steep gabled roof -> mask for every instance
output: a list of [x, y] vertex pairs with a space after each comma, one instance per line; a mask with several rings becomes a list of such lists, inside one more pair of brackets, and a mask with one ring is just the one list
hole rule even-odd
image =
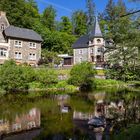
[[14, 26], [10, 26], [8, 27], [4, 30], [4, 34], [8, 37], [16, 38], [29, 40], [42, 42], [43, 41], [40, 35], [34, 31], [30, 29], [16, 27]]
[[90, 32], [90, 38], [101, 37], [103, 37], [99, 24], [97, 17], [96, 18], [93, 30]]
[[87, 48], [88, 46], [89, 39], [89, 35], [83, 35], [85, 36], [81, 36], [73, 45], [72, 48], [75, 48], [73, 49], [78, 48]]

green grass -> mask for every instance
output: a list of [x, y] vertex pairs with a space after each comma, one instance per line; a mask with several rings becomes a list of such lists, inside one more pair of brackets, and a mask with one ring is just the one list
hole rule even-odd
[[97, 87], [110, 87], [114, 86], [117, 87], [126, 86], [126, 84], [124, 82], [110, 79], [96, 79], [95, 78], [94, 83], [96, 86]]

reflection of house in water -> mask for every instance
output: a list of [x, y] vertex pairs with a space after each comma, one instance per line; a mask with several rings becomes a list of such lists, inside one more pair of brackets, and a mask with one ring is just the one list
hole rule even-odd
[[5, 132], [9, 131], [10, 125], [9, 126], [9, 121], [5, 120], [1, 119], [3, 120], [0, 120], [0, 134], [4, 132]]
[[0, 122], [0, 132], [1, 134], [5, 133], [6, 134], [15, 132], [19, 132], [25, 130], [29, 130], [35, 128], [39, 128], [40, 126], [40, 111], [36, 108], [32, 108], [29, 112], [24, 114], [18, 115], [17, 114], [15, 118], [12, 122], [5, 120], [6, 121], [2, 120]]
[[71, 109], [70, 104], [69, 106], [68, 102], [70, 98], [70, 96], [68, 95], [59, 95], [57, 96], [58, 104], [60, 108], [61, 113], [68, 113]]
[[68, 103], [68, 102], [70, 98], [70, 96], [68, 95], [57, 95], [57, 99], [58, 103], [59, 106], [63, 106]]
[[73, 119], [76, 120], [88, 120], [92, 118], [93, 117], [93, 113], [87, 113], [75, 111], [73, 113]]

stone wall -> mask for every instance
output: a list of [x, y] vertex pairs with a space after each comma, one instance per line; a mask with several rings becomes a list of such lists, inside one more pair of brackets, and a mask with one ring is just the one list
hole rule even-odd
[[88, 48], [80, 48], [78, 49], [74, 49], [74, 64], [76, 64], [84, 61], [88, 61]]
[[[31, 65], [37, 65], [38, 62], [41, 57], [41, 43], [37, 42], [23, 40], [15, 39], [10, 39], [10, 45], [9, 58], [16, 60], [17, 63], [27, 63]], [[21, 52], [22, 56], [22, 59], [16, 59], [15, 56], [15, 52]], [[30, 53], [35, 54], [36, 54], [36, 60], [29, 60], [29, 55]], [[15, 41], [21, 41], [22, 43], [22, 47], [16, 47], [15, 45]], [[36, 48], [30, 48], [29, 43], [31, 42], [36, 43]]]

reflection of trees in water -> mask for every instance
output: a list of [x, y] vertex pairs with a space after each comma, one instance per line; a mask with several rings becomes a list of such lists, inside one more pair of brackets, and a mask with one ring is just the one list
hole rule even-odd
[[[114, 103], [114, 107], [112, 104], [112, 107], [108, 108], [108, 111], [110, 115], [113, 119], [113, 122], [114, 128], [118, 130], [120, 127], [120, 129], [124, 127], [128, 127], [131, 124], [136, 124], [140, 123], [140, 97], [139, 93], [129, 92], [122, 91], [122, 92], [115, 93], [113, 94], [108, 94], [110, 95], [106, 97], [108, 102], [109, 102], [109, 101]], [[109, 103], [108, 106], [110, 105], [111, 106]], [[120, 103], [121, 101], [121, 105]]]

